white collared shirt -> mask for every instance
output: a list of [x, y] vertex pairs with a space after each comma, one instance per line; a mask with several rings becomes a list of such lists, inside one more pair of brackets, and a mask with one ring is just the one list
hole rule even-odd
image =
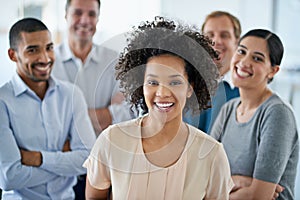
[[119, 90], [119, 83], [115, 77], [115, 66], [118, 60], [118, 53], [115, 51], [106, 47], [94, 44], [84, 64], [80, 59], [74, 56], [70, 49], [67, 41], [65, 41], [55, 49], [56, 59], [52, 73], [54, 77], [74, 83], [81, 89], [85, 97], [88, 107], [95, 109], [108, 107], [112, 116], [113, 123], [115, 123], [130, 119], [133, 117], [130, 112], [129, 105], [124, 102], [123, 104], [111, 104], [111, 99]]

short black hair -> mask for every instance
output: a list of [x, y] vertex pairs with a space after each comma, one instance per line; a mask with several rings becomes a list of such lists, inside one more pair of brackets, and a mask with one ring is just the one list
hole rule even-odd
[[211, 98], [217, 86], [219, 75], [218, 69], [212, 59], [218, 59], [218, 55], [212, 47], [212, 41], [207, 37], [199, 33], [197, 27], [187, 25], [178, 22], [177, 24], [173, 21], [157, 16], [153, 22], [142, 22], [140, 26], [134, 28], [127, 38], [128, 44], [119, 57], [119, 61], [116, 67], [117, 79], [120, 80], [120, 86], [125, 96], [138, 110], [141, 108], [143, 114], [148, 113], [148, 109], [144, 98], [143, 89], [145, 67], [150, 57], [166, 54], [174, 55], [184, 60], [185, 64], [185, 70], [188, 76], [188, 80], [194, 91], [192, 97], [188, 98], [184, 111], [191, 109], [194, 113], [210, 107]]
[[35, 18], [23, 18], [15, 23], [11, 28], [9, 32], [9, 44], [11, 49], [17, 50], [20, 39], [21, 39], [20, 34], [21, 32], [25, 32], [29, 33], [33, 32], [46, 30], [49, 31], [46, 25], [41, 21]]

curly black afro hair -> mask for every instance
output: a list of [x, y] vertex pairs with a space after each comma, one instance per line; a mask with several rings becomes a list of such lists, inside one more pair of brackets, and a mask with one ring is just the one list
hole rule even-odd
[[185, 25], [168, 20], [163, 17], [156, 16], [153, 22], [146, 21], [141, 23], [139, 27], [133, 27], [133, 31], [129, 32], [127, 40], [128, 44], [120, 55], [118, 63], [116, 66], [116, 74], [117, 80], [120, 80], [120, 86], [127, 100], [138, 110], [142, 109], [143, 114], [148, 113], [148, 109], [144, 99], [143, 88], [145, 67], [149, 58], [165, 54], [169, 54], [177, 56], [185, 61], [185, 69], [187, 73], [189, 83], [192, 85], [194, 92], [191, 98], [188, 97], [184, 111], [191, 109], [195, 113], [207, 108], [211, 107], [211, 97], [217, 88], [219, 73], [217, 68], [213, 61], [214, 59], [218, 59], [218, 54], [212, 47], [213, 43], [209, 38], [199, 33], [196, 27]]

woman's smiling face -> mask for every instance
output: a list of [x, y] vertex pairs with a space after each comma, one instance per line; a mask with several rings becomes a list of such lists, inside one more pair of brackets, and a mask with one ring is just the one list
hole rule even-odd
[[270, 58], [266, 40], [262, 38], [260, 38], [253, 36], [246, 36], [240, 43], [231, 61], [232, 79], [234, 85], [240, 88], [246, 88], [250, 87], [253, 88], [264, 87], [267, 85], [268, 79], [272, 78], [276, 74], [278, 66], [271, 66]]
[[149, 59], [146, 65], [143, 90], [146, 103], [149, 110], [149, 115], [155, 116], [159, 118], [167, 121], [171, 121], [173, 119], [178, 118], [182, 119], [182, 112], [186, 102], [186, 98], [190, 97], [193, 91], [191, 86], [189, 85], [188, 80], [187, 74], [185, 70], [185, 64], [184, 60], [174, 55], [165, 54], [163, 55], [155, 56]]

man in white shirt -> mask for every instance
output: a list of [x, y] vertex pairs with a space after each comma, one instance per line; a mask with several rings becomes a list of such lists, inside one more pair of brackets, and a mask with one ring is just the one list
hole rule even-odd
[[80, 87], [84, 95], [89, 108], [89, 114], [95, 131], [97, 135], [104, 129], [111, 124], [134, 118], [131, 115], [129, 107], [123, 100], [123, 96], [119, 91], [118, 83], [115, 79], [114, 67], [118, 60], [118, 53], [106, 47], [94, 44], [93, 39], [98, 21], [100, 10], [100, 0], [67, 0], [66, 7], [66, 13], [65, 17], [68, 25], [68, 35], [67, 39], [55, 49], [56, 57], [56, 61], [54, 64], [53, 74], [56, 78], [74, 83]]
[[[81, 89], [85, 97], [88, 107], [89, 115], [93, 125], [96, 135], [98, 135], [111, 124], [131, 119], [135, 116], [131, 111], [129, 105], [124, 100], [123, 94], [119, 90], [119, 85], [115, 78], [115, 65], [118, 61], [118, 53], [111, 49], [93, 43], [93, 37], [96, 31], [96, 26], [98, 22], [100, 10], [100, 0], [66, 0], [66, 13], [65, 17], [68, 25], [68, 36], [66, 40], [55, 49], [56, 56], [56, 60], [54, 64], [53, 73], [54, 77], [73, 83]], [[77, 185], [75, 188], [77, 199], [84, 199], [85, 177], [80, 177]], [[80, 192], [76, 192], [78, 187]]]

